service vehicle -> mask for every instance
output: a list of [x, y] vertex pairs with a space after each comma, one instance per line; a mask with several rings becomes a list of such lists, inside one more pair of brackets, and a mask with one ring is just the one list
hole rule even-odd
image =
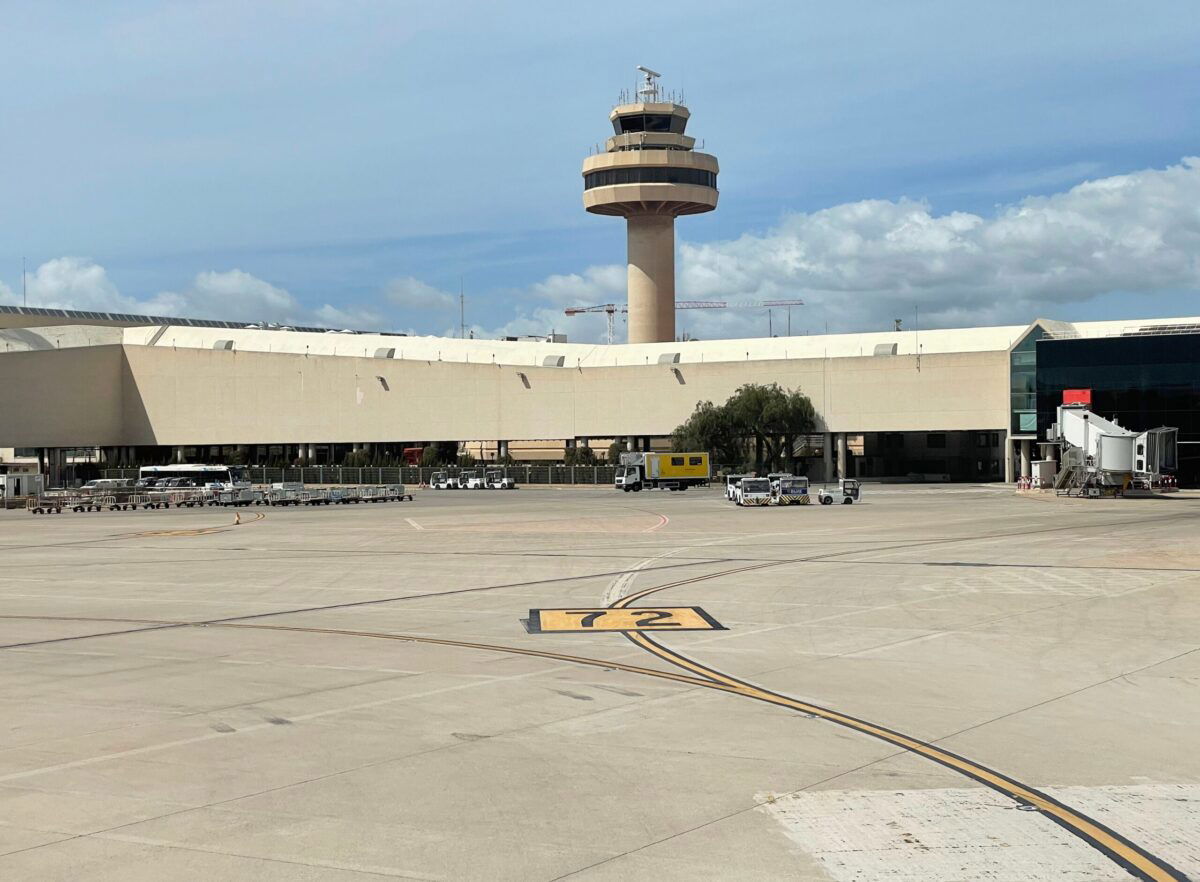
[[486, 486], [490, 489], [494, 489], [511, 490], [516, 488], [514, 479], [504, 475], [502, 471], [496, 470], [486, 472], [485, 479]]
[[773, 496], [771, 482], [766, 478], [745, 478], [737, 485], [735, 501], [738, 506], [763, 506], [771, 504]]
[[461, 472], [459, 477], [460, 487], [467, 489], [489, 489], [483, 471], [478, 469], [469, 469]]
[[80, 489], [80, 492], [85, 495], [90, 495], [107, 493], [111, 493], [115, 491], [127, 491], [133, 489], [133, 482], [128, 479], [95, 479], [85, 483]]
[[620, 461], [614, 483], [615, 488], [627, 492], [658, 488], [682, 491], [691, 486], [706, 486], [711, 478], [709, 454], [697, 452], [665, 453], [638, 452], [621, 454]]
[[[139, 471], [139, 481], [152, 478], [156, 479], [155, 488], [160, 489], [164, 487], [164, 481], [168, 479], [180, 479], [191, 482], [188, 486], [213, 489], [230, 488], [247, 488], [251, 486], [243, 468], [238, 466], [195, 464], [176, 464], [163, 466], [144, 466]], [[143, 488], [152, 485], [142, 484]]]
[[808, 478], [788, 475], [780, 477], [772, 483], [774, 505], [788, 505], [797, 504], [806, 505], [810, 502]]
[[838, 487], [835, 492], [823, 487], [818, 492], [818, 498], [821, 505], [829, 505], [840, 499], [842, 504], [851, 504], [861, 500], [861, 485], [858, 480], [846, 478], [838, 480]]
[[446, 489], [461, 489], [461, 485], [458, 477], [449, 475], [447, 471], [438, 471], [431, 474], [429, 485], [431, 489], [443, 490]]
[[727, 474], [725, 477], [725, 493], [727, 500], [734, 501], [737, 486], [743, 479], [755, 477], [753, 474]]

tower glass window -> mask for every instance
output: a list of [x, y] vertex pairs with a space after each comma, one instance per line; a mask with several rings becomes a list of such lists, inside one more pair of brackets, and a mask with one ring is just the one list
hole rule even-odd
[[690, 184], [716, 188], [716, 174], [706, 170], [691, 168], [657, 167], [632, 167], [611, 169], [589, 173], [584, 176], [584, 189], [621, 184], [657, 183]]
[[620, 134], [642, 132], [683, 134], [687, 121], [686, 117], [670, 114], [629, 114], [620, 116], [613, 120], [614, 132]]

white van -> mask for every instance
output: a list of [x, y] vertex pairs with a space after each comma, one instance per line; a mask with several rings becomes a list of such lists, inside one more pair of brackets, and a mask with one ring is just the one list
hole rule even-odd
[[89, 495], [100, 495], [109, 494], [118, 490], [122, 491], [132, 489], [133, 485], [133, 481], [129, 479], [95, 479], [85, 483], [80, 489], [82, 494]]

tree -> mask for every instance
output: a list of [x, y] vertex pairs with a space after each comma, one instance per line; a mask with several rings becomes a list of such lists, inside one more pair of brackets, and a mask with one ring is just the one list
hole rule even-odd
[[795, 436], [811, 433], [816, 425], [815, 410], [807, 397], [797, 390], [786, 390], [774, 383], [769, 385], [747, 384], [740, 387], [724, 406], [738, 434], [755, 444], [755, 469], [760, 472], [774, 470], [793, 463], [794, 457], [792, 448]]
[[595, 465], [597, 461], [595, 453], [589, 446], [577, 446], [566, 450], [564, 456], [564, 464], [567, 466], [585, 465]]
[[722, 463], [740, 466], [744, 457], [743, 443], [724, 406], [718, 406], [709, 401], [698, 402], [693, 413], [685, 423], [675, 429], [671, 436], [672, 448], [675, 452], [696, 451], [710, 452], [716, 460]]
[[343, 465], [349, 467], [363, 467], [371, 465], [371, 453], [361, 450], [348, 452], [343, 459]]
[[437, 443], [423, 447], [420, 463], [421, 467], [431, 467], [454, 464], [458, 461], [459, 453], [459, 442], [435, 442]]
[[608, 465], [618, 465], [620, 462], [620, 454], [626, 451], [624, 443], [621, 439], [616, 439], [610, 445], [606, 457]]
[[[741, 387], [720, 407], [708, 401], [698, 403], [690, 418], [672, 433], [672, 446], [675, 451], [702, 450], [711, 452], [720, 462], [743, 467], [752, 461], [754, 470], [760, 473], [794, 465], [794, 438], [810, 433], [816, 425], [816, 415], [810, 400], [798, 390], [786, 390], [773, 383], [769, 385], [747, 384]], [[746, 447], [753, 443], [754, 453], [751, 461]]]

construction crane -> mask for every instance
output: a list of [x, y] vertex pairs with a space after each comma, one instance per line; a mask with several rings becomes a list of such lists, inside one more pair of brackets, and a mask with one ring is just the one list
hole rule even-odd
[[[738, 301], [734, 302], [718, 301], [675, 301], [675, 309], [718, 309], [733, 308], [738, 309], [771, 308], [784, 307], [789, 308], [789, 334], [790, 332], [790, 307], [804, 305], [804, 301], [799, 299], [783, 299], [764, 301]], [[629, 312], [626, 304], [610, 304], [566, 308], [564, 311], [567, 316], [589, 313], [605, 313], [607, 318], [607, 341], [610, 345], [614, 342], [615, 316], [618, 312], [623, 313]]]

